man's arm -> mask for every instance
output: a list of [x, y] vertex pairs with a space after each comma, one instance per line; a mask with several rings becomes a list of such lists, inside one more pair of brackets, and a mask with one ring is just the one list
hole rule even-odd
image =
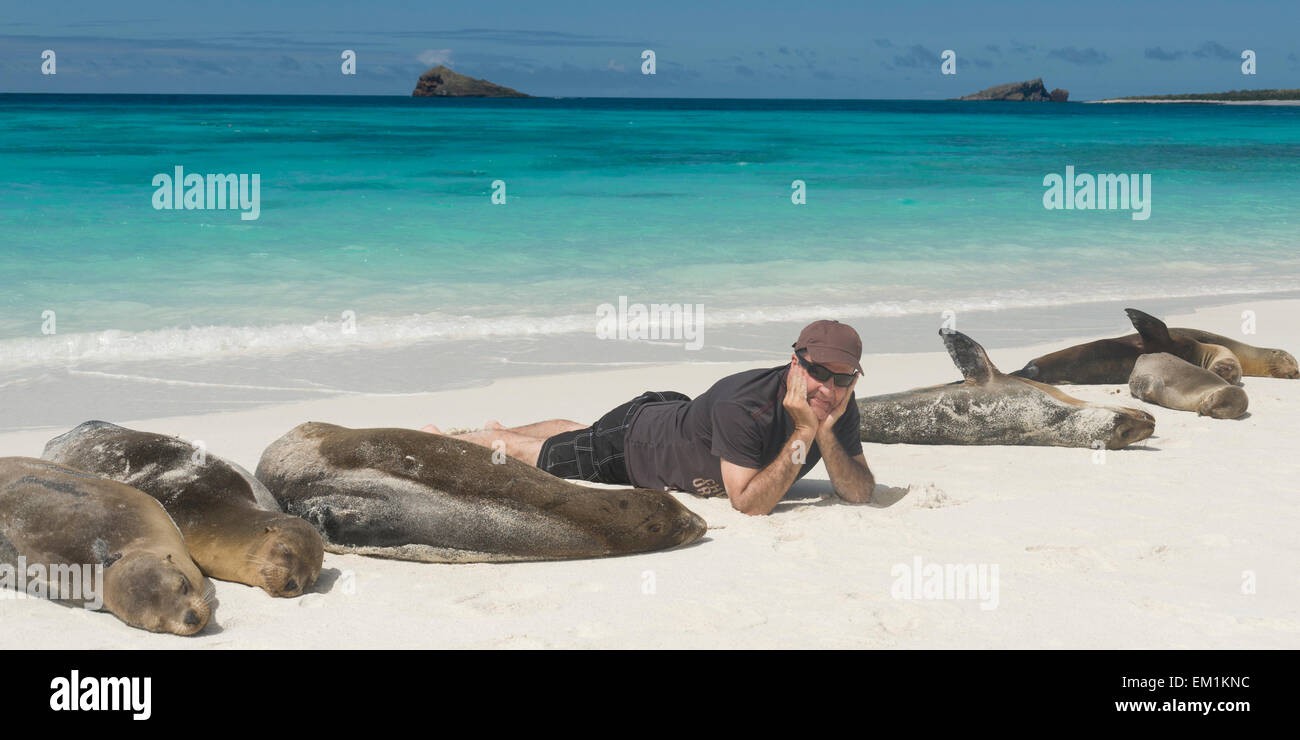
[[806, 401], [807, 387], [803, 375], [794, 371], [793, 360], [787, 380], [787, 391], [782, 403], [794, 422], [794, 430], [780, 453], [763, 469], [748, 468], [728, 462], [725, 458], [721, 460], [723, 483], [734, 509], [750, 515], [769, 514], [794, 482], [818, 433], [818, 419]]
[[[778, 454], [765, 468], [757, 469], [740, 466], [723, 459], [721, 465], [723, 482], [734, 509], [749, 515], [768, 514], [784, 496], [794, 482], [802, 466], [802, 461], [815, 436], [811, 429], [796, 428], [784, 447], [786, 454]], [[802, 449], [805, 454], [795, 454]]]
[[844, 414], [853, 398], [853, 391], [857, 382], [856, 377], [850, 390], [839, 404], [818, 427], [816, 440], [834, 490], [843, 500], [854, 503], [868, 503], [874, 490], [874, 477], [868, 466], [864, 455], [860, 453], [851, 457], [846, 452], [834, 432], [834, 426]]
[[824, 439], [819, 435], [817, 442], [835, 493], [846, 501], [853, 503], [868, 503], [874, 490], [875, 482], [864, 455], [849, 457], [833, 434], [826, 434]]

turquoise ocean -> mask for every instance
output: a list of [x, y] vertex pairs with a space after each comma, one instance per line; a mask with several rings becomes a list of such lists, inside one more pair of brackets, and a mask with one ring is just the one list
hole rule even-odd
[[[1122, 328], [1123, 319], [1064, 327], [1086, 307], [1127, 301], [1144, 307], [1300, 289], [1300, 107], [1043, 104], [871, 101], [579, 99], [462, 100], [360, 97], [0, 95], [0, 428], [80, 422], [87, 398], [115, 398], [104, 411], [127, 415], [218, 409], [321, 393], [414, 392], [569, 366], [783, 357], [775, 337], [813, 318], [834, 317], [859, 326], [870, 351], [938, 350], [932, 331], [944, 310], [983, 319], [995, 341], [1022, 343], [1026, 312], [1052, 315], [1059, 331]], [[627, 302], [703, 305], [707, 330], [704, 351], [594, 340], [597, 306]], [[1123, 210], [1045, 210], [1043, 177], [1072, 165], [1077, 173], [1151, 174], [1150, 218], [1140, 222]], [[236, 210], [158, 210], [153, 207], [156, 174], [258, 174], [260, 218], [244, 221]], [[31, 403], [34, 390], [77, 401], [66, 413]], [[796, 179], [806, 186], [806, 204], [791, 202]]]

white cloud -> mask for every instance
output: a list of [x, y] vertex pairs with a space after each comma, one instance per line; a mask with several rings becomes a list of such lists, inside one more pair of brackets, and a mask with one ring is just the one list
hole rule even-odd
[[422, 63], [429, 66], [443, 65], [452, 66], [451, 56], [453, 51], [449, 49], [429, 49], [420, 53], [416, 58]]

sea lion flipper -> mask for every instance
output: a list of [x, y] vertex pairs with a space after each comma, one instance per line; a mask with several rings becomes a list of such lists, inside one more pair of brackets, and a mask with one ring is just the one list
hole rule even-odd
[[265, 510], [277, 513], [283, 513], [278, 502], [262, 482], [255, 477], [255, 475], [233, 461], [225, 460], [224, 462], [240, 476], [248, 485], [258, 506]]
[[1139, 310], [1128, 307], [1125, 311], [1133, 325], [1143, 340], [1144, 348], [1149, 352], [1154, 351], [1158, 348], [1167, 347], [1173, 343], [1173, 339], [1166, 324], [1157, 318]]
[[939, 330], [946, 348], [956, 366], [967, 380], [979, 384], [988, 383], [1000, 373], [990, 360], [982, 346], [967, 336], [954, 330]]

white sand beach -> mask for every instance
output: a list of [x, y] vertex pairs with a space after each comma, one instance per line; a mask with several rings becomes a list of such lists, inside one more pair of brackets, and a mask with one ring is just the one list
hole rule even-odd
[[1181, 99], [1176, 100], [1153, 98], [1116, 98], [1087, 101], [1083, 102], [1105, 104], [1130, 103], [1153, 104], [1208, 104], [1244, 106], [1293, 106], [1300, 105], [1300, 100], [1277, 99], [1257, 100], [1245, 100]]
[[[273, 599], [254, 587], [215, 581], [219, 603], [213, 624], [195, 638], [155, 634], [129, 627], [110, 614], [33, 600], [0, 599], [0, 648], [78, 649], [331, 648], [1300, 648], [1300, 467], [1296, 431], [1300, 423], [1300, 380], [1245, 378], [1251, 410], [1240, 420], [1215, 420], [1146, 404], [1131, 397], [1126, 386], [1064, 387], [1078, 399], [1143, 408], [1157, 417], [1155, 436], [1129, 449], [1105, 452], [1051, 447], [866, 445], [865, 453], [879, 483], [874, 504], [845, 505], [832, 494], [821, 466], [795, 488], [770, 516], [748, 517], [732, 510], [727, 500], [676, 495], [711, 525], [706, 540], [678, 550], [594, 560], [508, 564], [425, 564], [327, 554], [321, 581], [313, 592], [296, 599]], [[646, 389], [700, 393], [719, 378], [757, 363], [697, 363], [499, 380], [483, 387], [407, 396], [348, 396], [214, 414], [109, 421], [206, 442], [207, 449], [253, 470], [264, 447], [301, 421], [315, 420], [351, 426], [476, 426], [491, 418], [512, 426], [557, 416], [587, 422]], [[1300, 354], [1300, 301], [1257, 301], [1166, 317], [1170, 326], [1193, 326]], [[912, 567], [921, 564], [974, 565], [998, 576], [990, 600], [895, 598], [896, 566]], [[959, 378], [946, 353], [872, 354], [868, 335], [860, 397]], [[40, 456], [44, 443], [67, 427], [0, 434], [0, 455]], [[995, 364], [1008, 373], [1039, 354], [1095, 337], [1065, 337], [1047, 344], [989, 351]], [[1241, 336], [1242, 311], [1255, 311], [1258, 334]], [[978, 326], [957, 326], [979, 340]]]

